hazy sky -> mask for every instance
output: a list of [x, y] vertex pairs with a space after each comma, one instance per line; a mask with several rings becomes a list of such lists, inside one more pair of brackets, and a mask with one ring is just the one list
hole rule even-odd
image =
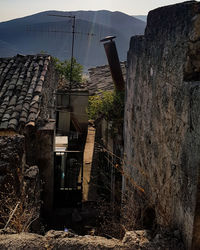
[[141, 14], [145, 15], [151, 10], [161, 6], [177, 3], [183, 2], [183, 0], [0, 0], [0, 22], [16, 18], [25, 16], [39, 12], [49, 10], [60, 10], [64, 11], [81, 10], [100, 10], [105, 9], [113, 11], [120, 11], [126, 13], [130, 15], [137, 15]]

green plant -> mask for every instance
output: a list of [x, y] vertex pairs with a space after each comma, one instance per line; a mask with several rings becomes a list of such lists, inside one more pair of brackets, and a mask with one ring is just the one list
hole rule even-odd
[[120, 92], [115, 90], [113, 91], [101, 91], [96, 95], [89, 97], [89, 102], [88, 111], [89, 119], [97, 120], [99, 118], [103, 118], [108, 121], [112, 121], [116, 123], [121, 123], [123, 122], [124, 104], [124, 92]]
[[[56, 70], [62, 79], [62, 77], [70, 81], [71, 67], [71, 60], [60, 61], [59, 59], [54, 57], [53, 59], [55, 66]], [[72, 63], [73, 64], [72, 71], [72, 81], [75, 82], [82, 82], [83, 66], [77, 62], [75, 58], [73, 58]]]

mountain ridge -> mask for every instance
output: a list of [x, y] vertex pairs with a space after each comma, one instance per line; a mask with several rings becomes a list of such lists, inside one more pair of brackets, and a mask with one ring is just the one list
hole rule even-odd
[[[15, 49], [11, 49], [12, 55], [18, 49], [20, 53], [29, 54], [44, 51], [62, 60], [71, 58], [71, 39], [72, 23], [69, 17], [65, 19], [61, 17], [49, 16], [50, 15], [76, 15], [76, 32], [85, 33], [92, 33], [97, 34], [94, 36], [89, 36], [77, 34], [75, 36], [75, 56], [80, 63], [86, 68], [104, 64], [107, 62], [103, 48], [99, 41], [103, 37], [109, 35], [113, 35], [117, 36], [116, 42], [120, 59], [125, 61], [131, 36], [136, 35], [143, 34], [145, 26], [145, 23], [133, 17], [117, 11], [113, 12], [106, 10], [102, 10], [98, 11], [46, 11], [0, 23], [0, 40]], [[2, 52], [0, 49], [0, 57], [2, 56]]]

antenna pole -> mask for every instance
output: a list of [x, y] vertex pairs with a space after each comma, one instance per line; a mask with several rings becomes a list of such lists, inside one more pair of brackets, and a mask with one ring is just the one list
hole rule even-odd
[[72, 76], [73, 72], [73, 65], [74, 67], [73, 63], [74, 55], [73, 57], [74, 51], [74, 44], [75, 38], [74, 40], [75, 36], [75, 16], [72, 16], [73, 21], [72, 26], [72, 46], [71, 55], [71, 59], [70, 74], [70, 92], [71, 90], [73, 78]]
[[[75, 33], [75, 18], [77, 17], [69, 15], [64, 16], [66, 15], [54, 15], [50, 14], [49, 16], [64, 17], [71, 18], [73, 20], [72, 23], [72, 41], [71, 56], [70, 74], [70, 84], [69, 88], [71, 92], [73, 77], [72, 75], [73, 71], [73, 65], [74, 67], [73, 63], [74, 51]], [[69, 103], [70, 105], [70, 101], [69, 99]]]

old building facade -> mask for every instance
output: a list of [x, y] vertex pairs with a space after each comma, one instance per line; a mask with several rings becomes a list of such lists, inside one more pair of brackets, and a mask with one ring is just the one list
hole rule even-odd
[[[53, 160], [55, 124], [55, 95], [54, 95], [56, 83], [55, 73], [51, 58], [49, 55], [30, 55], [26, 56], [18, 55], [12, 58], [4, 58], [0, 59], [0, 138], [4, 149], [1, 153], [1, 168], [0, 173], [2, 186], [7, 181], [7, 177], [11, 174], [20, 182], [24, 176], [27, 169], [32, 166], [38, 166], [40, 177], [43, 183], [40, 188], [42, 189], [43, 211], [46, 217], [50, 217], [53, 209], [53, 190], [54, 182], [53, 178], [54, 172], [54, 160]], [[6, 154], [11, 156], [11, 159], [5, 156]]]

